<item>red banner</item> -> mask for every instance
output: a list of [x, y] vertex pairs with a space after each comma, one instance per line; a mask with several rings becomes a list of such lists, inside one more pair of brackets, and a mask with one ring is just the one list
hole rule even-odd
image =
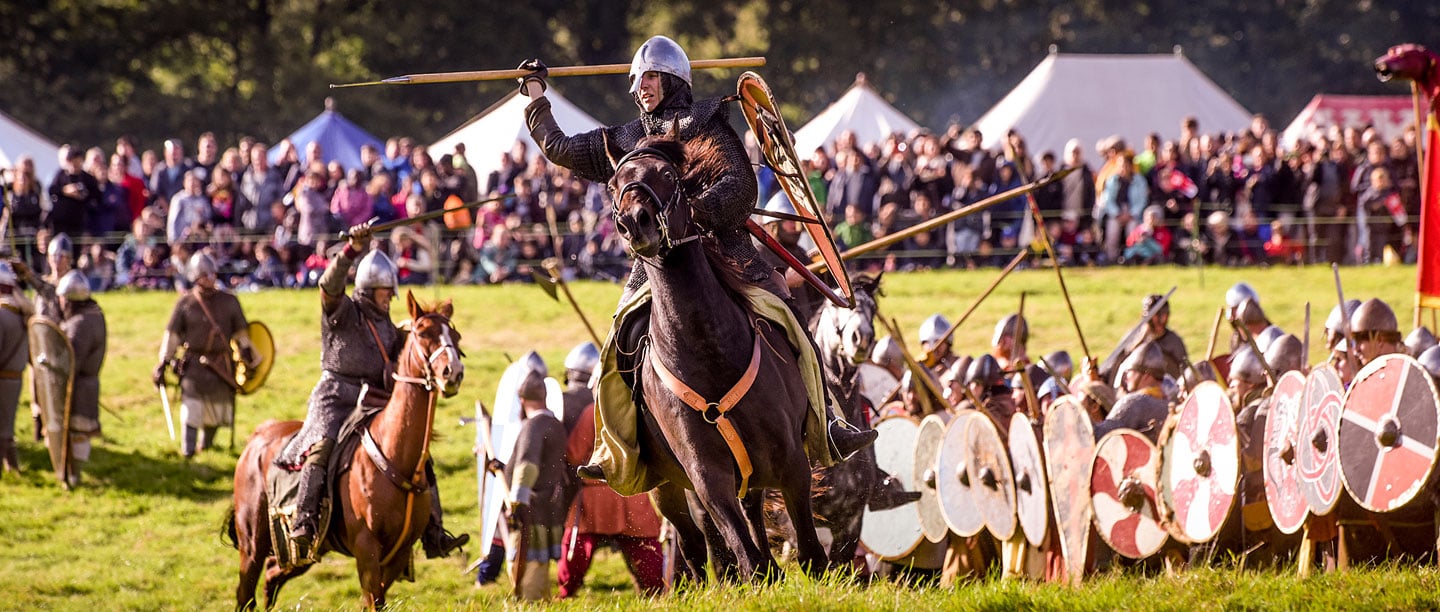
[[1437, 121], [1437, 114], [1433, 110], [1428, 114], [1425, 141], [1424, 169], [1422, 179], [1424, 190], [1420, 215], [1420, 229], [1418, 250], [1417, 283], [1417, 303], [1421, 308], [1440, 309], [1440, 125]]

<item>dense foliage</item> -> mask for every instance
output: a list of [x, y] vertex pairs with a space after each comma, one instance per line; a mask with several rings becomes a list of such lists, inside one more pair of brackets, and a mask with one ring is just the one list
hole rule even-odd
[[[178, 0], [13, 0], [0, 5], [0, 108], [56, 140], [108, 145], [119, 134], [134, 134], [147, 149], [170, 135], [189, 140], [211, 129], [225, 141], [244, 133], [273, 141], [321, 110], [324, 97], [336, 94], [338, 108], [378, 134], [412, 134], [425, 142], [450, 130], [506, 92], [510, 84], [444, 85], [331, 92], [326, 84], [419, 72], [508, 68], [531, 56], [554, 65], [627, 62], [636, 44], [656, 32], [674, 36], [696, 57], [767, 55], [765, 75], [795, 121], [806, 119], [844, 91], [858, 71], [920, 123], [939, 129], [952, 120], [972, 122], [1038, 63], [1051, 45], [1072, 53], [1168, 53], [1178, 44], [1190, 59], [1248, 108], [1285, 122], [1316, 92], [1355, 93], [1405, 92], [1376, 82], [1367, 64], [1394, 43], [1430, 42], [1430, 26], [1440, 21], [1440, 3], [1405, 0], [1270, 0], [1207, 2], [1184, 0], [926, 0], [800, 2], [793, 0], [678, 0], [671, 2], [540, 0], [521, 2], [453, 0], [401, 3], [372, 0], [238, 0], [234, 2], [190, 2]], [[631, 112], [618, 77], [570, 79], [558, 86], [602, 120], [615, 120]], [[715, 93], [732, 87], [734, 74], [725, 72], [699, 76], [697, 89]]]

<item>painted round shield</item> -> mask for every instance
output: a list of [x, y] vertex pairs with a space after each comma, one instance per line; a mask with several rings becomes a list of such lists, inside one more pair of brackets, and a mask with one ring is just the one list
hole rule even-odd
[[1327, 515], [1334, 510], [1342, 493], [1337, 435], [1343, 403], [1344, 389], [1336, 371], [1326, 364], [1315, 368], [1307, 375], [1300, 408], [1297, 449], [1297, 460], [1302, 494], [1310, 511], [1318, 516]]
[[962, 536], [976, 536], [984, 527], [984, 519], [976, 503], [971, 481], [966, 468], [967, 451], [966, 444], [970, 422], [977, 420], [983, 420], [987, 418], [972, 410], [961, 410], [956, 413], [946, 428], [936, 460], [936, 489], [945, 521], [952, 531]]
[[999, 540], [1006, 541], [1013, 536], [1018, 522], [1016, 513], [1015, 486], [1008, 450], [1005, 442], [989, 417], [973, 419], [968, 427], [965, 446], [968, 452], [966, 469], [974, 494], [973, 498], [988, 530]]
[[872, 363], [861, 363], [858, 368], [857, 379], [860, 394], [866, 398], [877, 409], [882, 406], [899, 385], [898, 379], [883, 367]]
[[[907, 503], [897, 507], [878, 511], [867, 509], [864, 516], [860, 538], [866, 548], [884, 560], [894, 560], [910, 554], [921, 542], [923, 538], [918, 507], [914, 504]], [[879, 433], [874, 445], [878, 468], [900, 483], [905, 491], [916, 491], [913, 479], [916, 441], [919, 433], [919, 423], [908, 417], [890, 417], [880, 421], [874, 428]]]
[[253, 393], [263, 385], [274, 365], [276, 353], [275, 342], [270, 330], [262, 321], [249, 321], [247, 332], [258, 359], [256, 366], [252, 368], [245, 362], [238, 342], [232, 339], [231, 345], [235, 367], [235, 379], [240, 388], [240, 394], [247, 395]]
[[1265, 493], [1271, 515], [1278, 529], [1287, 534], [1293, 534], [1303, 526], [1309, 512], [1309, 507], [1301, 490], [1297, 451], [1299, 440], [1299, 419], [1305, 386], [1305, 376], [1293, 370], [1283, 375], [1277, 383], [1270, 399], [1263, 450], [1263, 466]]
[[920, 423], [914, 450], [913, 482], [922, 495], [916, 503], [919, 513], [921, 528], [927, 540], [937, 543], [944, 541], [949, 531], [942, 512], [936, 488], [937, 480], [936, 465], [947, 422], [951, 419], [949, 413], [937, 413], [926, 416]]
[[1440, 444], [1437, 426], [1440, 422], [1440, 407], [1434, 382], [1419, 363], [1407, 355], [1393, 354], [1379, 357], [1361, 369], [1346, 396], [1338, 433], [1341, 474], [1345, 488], [1362, 507], [1373, 512], [1388, 512], [1404, 507], [1422, 493], [1432, 474], [1437, 448]]
[[1196, 386], [1167, 426], [1161, 444], [1160, 490], [1166, 525], [1171, 535], [1186, 543], [1207, 543], [1217, 534], [1228, 516], [1236, 495], [1239, 473], [1239, 447], [1234, 411], [1224, 388], [1215, 382], [1205, 381]]
[[1107, 544], [1117, 553], [1128, 558], [1141, 559], [1156, 553], [1167, 539], [1167, 533], [1160, 523], [1158, 492], [1156, 486], [1159, 458], [1159, 452], [1146, 436], [1133, 430], [1119, 429], [1104, 436], [1096, 445], [1090, 482], [1090, 497], [1093, 509], [1095, 527]]
[[1094, 443], [1093, 427], [1089, 417], [1073, 395], [1059, 398], [1051, 407], [1045, 417], [1044, 434], [1045, 456], [1053, 459], [1045, 465], [1049, 479], [1052, 507], [1060, 537], [1061, 549], [1066, 565], [1066, 575], [1071, 584], [1078, 584], [1083, 576], [1092, 518], [1089, 489]]
[[1012, 417], [1008, 433], [1010, 457], [1015, 480], [1016, 514], [1027, 541], [1032, 545], [1038, 547], [1042, 545], [1047, 533], [1050, 515], [1048, 487], [1044, 461], [1037, 435], [1037, 425], [1026, 415], [1018, 413]]

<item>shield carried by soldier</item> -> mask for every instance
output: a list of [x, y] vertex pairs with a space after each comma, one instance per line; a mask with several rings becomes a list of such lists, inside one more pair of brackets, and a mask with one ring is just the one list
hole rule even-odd
[[1131, 559], [1143, 559], [1158, 551], [1169, 537], [1160, 520], [1160, 504], [1157, 487], [1159, 452], [1146, 436], [1133, 430], [1119, 429], [1109, 433], [1097, 443], [1091, 472], [1090, 499], [1093, 507], [1095, 527], [1105, 541], [1116, 553]]
[[1302, 528], [1309, 512], [1309, 507], [1302, 492], [1298, 464], [1299, 422], [1305, 387], [1305, 376], [1292, 370], [1283, 375], [1277, 383], [1270, 399], [1263, 451], [1263, 466], [1265, 493], [1271, 515], [1278, 529], [1287, 534], [1293, 534]]
[[1018, 413], [1012, 417], [1008, 433], [1010, 457], [1015, 481], [1016, 511], [1020, 526], [1028, 543], [1037, 547], [1042, 545], [1047, 534], [1050, 514], [1049, 499], [1045, 464], [1037, 434], [1037, 426], [1028, 416]]
[[74, 352], [68, 338], [57, 324], [47, 319], [35, 317], [31, 319], [28, 328], [30, 357], [34, 381], [34, 402], [40, 407], [46, 443], [54, 473], [62, 483], [66, 483], [70, 465], [70, 419], [75, 366]]
[[1318, 366], [1307, 375], [1300, 408], [1297, 449], [1297, 460], [1302, 494], [1310, 511], [1317, 516], [1327, 515], [1334, 510], [1343, 491], [1340, 474], [1340, 465], [1337, 439], [1340, 417], [1344, 402], [1344, 388], [1336, 372], [1328, 366]]
[[1440, 405], [1433, 380], [1419, 363], [1407, 355], [1393, 354], [1379, 357], [1361, 369], [1346, 396], [1338, 433], [1341, 474], [1345, 488], [1362, 507], [1373, 512], [1390, 512], [1404, 507], [1422, 495], [1432, 476], [1437, 447], [1440, 443]]
[[975, 499], [975, 493], [966, 468], [968, 455], [967, 446], [968, 430], [972, 421], [989, 419], [973, 410], [961, 410], [954, 415], [946, 428], [936, 460], [936, 488], [945, 522], [955, 533], [967, 537], [974, 536], [984, 529], [985, 522]]
[[922, 496], [916, 501], [922, 532], [927, 540], [938, 543], [944, 541], [949, 531], [943, 515], [936, 487], [937, 474], [936, 470], [937, 462], [947, 423], [950, 419], [949, 413], [937, 413], [926, 416], [920, 424], [914, 449], [913, 481]]
[[[798, 216], [806, 218], [802, 226], [815, 244], [820, 256], [838, 286], [838, 293], [845, 303], [836, 303], [843, 307], [853, 307], [853, 289], [830, 228], [822, 217], [823, 207], [811, 190], [801, 159], [795, 152], [791, 134], [786, 126], [768, 85], [756, 73], [746, 71], [738, 80], [737, 87], [743, 113], [768, 165], [774, 170], [777, 181], [792, 203]], [[836, 291], [828, 287], [815, 287], [834, 301]]]
[[1004, 440], [989, 418], [981, 418], [970, 421], [966, 437], [966, 448], [969, 454], [966, 469], [974, 494], [973, 498], [984, 520], [987, 530], [998, 539], [1004, 541], [1011, 539], [1017, 526], [1014, 473], [1011, 468], [1009, 453]]
[[238, 340], [232, 338], [230, 343], [235, 370], [235, 379], [241, 395], [251, 395], [264, 384], [274, 364], [276, 351], [274, 339], [268, 326], [259, 321], [250, 321], [247, 329], [258, 363], [253, 367], [247, 364], [243, 356]]
[[1219, 384], [1207, 381], [1197, 385], [1176, 416], [1170, 419], [1161, 440], [1162, 454], [1159, 484], [1165, 512], [1166, 524], [1171, 534], [1184, 543], [1206, 543], [1218, 533], [1228, 516], [1235, 499], [1239, 475], [1239, 446], [1234, 412], [1225, 390]]
[[1044, 427], [1044, 448], [1046, 456], [1066, 459], [1047, 463], [1045, 467], [1049, 478], [1051, 498], [1068, 580], [1072, 584], [1078, 584], [1083, 577], [1092, 519], [1092, 508], [1089, 497], [1089, 488], [1092, 463], [1085, 458], [1093, 457], [1095, 443], [1092, 424], [1089, 417], [1074, 396], [1065, 396], [1055, 402], [1046, 415]]
[[876, 408], [882, 407], [900, 385], [898, 379], [883, 367], [872, 363], [863, 363], [858, 366], [857, 375], [857, 382], [860, 394], [864, 397]]
[[[917, 504], [907, 503], [894, 508], [879, 511], [866, 509], [860, 539], [866, 548], [884, 560], [895, 560], [911, 554], [924, 538]], [[916, 484], [913, 480], [916, 442], [919, 434], [919, 424], [909, 417], [890, 417], [880, 421], [874, 428], [879, 433], [874, 445], [878, 469], [901, 484], [905, 491], [916, 491]]]

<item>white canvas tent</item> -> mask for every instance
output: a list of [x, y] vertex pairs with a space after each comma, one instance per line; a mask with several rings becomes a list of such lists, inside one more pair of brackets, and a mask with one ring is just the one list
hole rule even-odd
[[0, 168], [13, 168], [16, 159], [22, 155], [30, 155], [34, 160], [37, 177], [41, 183], [47, 186], [59, 169], [58, 146], [12, 118], [0, 111]]
[[[456, 144], [464, 143], [466, 149], [465, 160], [473, 168], [483, 191], [488, 175], [499, 168], [501, 154], [511, 151], [517, 139], [527, 142], [529, 159], [533, 159], [542, 152], [529, 134], [523, 111], [531, 100], [515, 90], [450, 133], [430, 145], [429, 150], [433, 158], [453, 152]], [[545, 95], [551, 102], [553, 114], [558, 125], [568, 134], [573, 135], [602, 127], [601, 123], [560, 95], [552, 86]]]
[[817, 147], [824, 146], [829, 147], [840, 133], [847, 129], [855, 132], [857, 142], [862, 146], [874, 142], [881, 142], [892, 133], [908, 134], [921, 127], [886, 101], [868, 85], [864, 75], [860, 74], [850, 89], [839, 99], [794, 133], [796, 153], [803, 158], [808, 158]]
[[1038, 155], [1048, 150], [1062, 156], [1065, 142], [1077, 137], [1093, 160], [1095, 143], [1108, 136], [1119, 135], [1134, 149], [1139, 151], [1147, 134], [1158, 133], [1164, 138], [1178, 137], [1182, 121], [1189, 116], [1197, 118], [1201, 132], [1235, 131], [1247, 127], [1252, 115], [1179, 53], [1170, 54], [1116, 55], [1060, 54], [1053, 51], [1007, 95], [976, 122], [986, 148], [998, 147], [1008, 130], [1016, 129], [1026, 141], [1031, 154]]
[[1286, 128], [1281, 137], [1282, 144], [1289, 148], [1299, 140], [1324, 131], [1333, 126], [1354, 127], [1373, 126], [1384, 141], [1389, 142], [1402, 135], [1405, 129], [1413, 124], [1414, 117], [1411, 96], [1372, 96], [1317, 94]]

